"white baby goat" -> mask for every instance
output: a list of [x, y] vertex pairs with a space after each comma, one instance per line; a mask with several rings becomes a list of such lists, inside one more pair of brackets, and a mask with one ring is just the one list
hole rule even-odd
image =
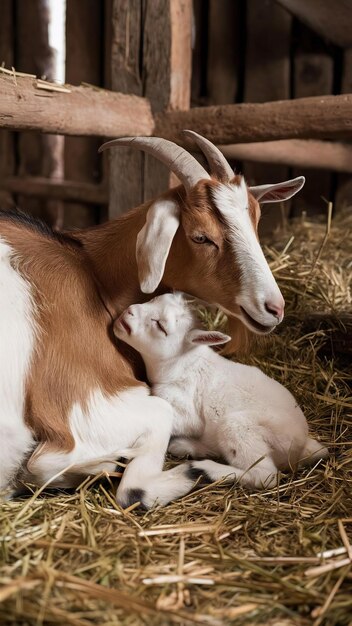
[[[229, 361], [208, 347], [225, 343], [231, 338], [220, 332], [201, 329], [195, 312], [181, 293], [160, 295], [147, 303], [131, 305], [115, 323], [114, 330], [116, 335], [139, 351], [144, 359], [153, 394], [167, 400], [173, 407], [175, 413], [169, 451], [176, 456], [190, 455], [198, 460], [184, 466], [189, 477], [203, 476], [204, 480], [213, 481], [225, 478], [227, 483], [235, 480], [250, 488], [270, 488], [276, 484], [278, 471], [293, 469], [301, 462], [312, 463], [327, 456], [328, 450], [308, 435], [308, 426], [304, 415], [291, 393], [276, 381], [270, 378], [257, 368]], [[226, 464], [213, 461], [209, 457], [225, 459]]]

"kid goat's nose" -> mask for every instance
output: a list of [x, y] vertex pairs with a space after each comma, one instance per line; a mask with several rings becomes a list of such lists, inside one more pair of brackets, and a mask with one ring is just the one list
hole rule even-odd
[[265, 303], [265, 307], [266, 311], [275, 317], [280, 321], [282, 320], [284, 313], [284, 303], [280, 306], [272, 302], [269, 301]]
[[134, 316], [134, 314], [131, 307], [130, 306], [127, 310], [127, 314], [133, 316]]

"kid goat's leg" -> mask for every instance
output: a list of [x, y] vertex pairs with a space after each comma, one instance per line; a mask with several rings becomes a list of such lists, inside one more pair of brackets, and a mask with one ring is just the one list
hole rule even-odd
[[147, 422], [148, 430], [143, 436], [143, 442], [133, 459], [127, 465], [117, 491], [116, 498], [118, 503], [125, 508], [137, 502], [147, 509], [155, 504], [164, 505], [171, 501], [188, 493], [196, 481], [185, 471], [189, 466], [185, 464], [167, 471], [162, 471], [165, 456], [172, 431], [173, 411], [170, 405], [160, 398], [152, 397], [154, 408], [154, 417]]
[[265, 458], [256, 465], [247, 469], [240, 468], [229, 465], [223, 464], [210, 460], [192, 461], [190, 464], [192, 473], [194, 478], [198, 477], [209, 483], [222, 480], [226, 483], [230, 483], [237, 482], [242, 485], [250, 488], [265, 489], [274, 487], [277, 483], [277, 469], [271, 458]]
[[168, 447], [168, 452], [176, 457], [183, 457], [188, 455], [194, 458], [205, 458], [209, 453], [208, 447], [203, 444], [200, 439], [184, 437], [173, 437]]

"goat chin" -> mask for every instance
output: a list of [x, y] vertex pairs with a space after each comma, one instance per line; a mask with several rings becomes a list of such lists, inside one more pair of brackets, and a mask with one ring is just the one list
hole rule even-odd
[[226, 331], [231, 337], [231, 341], [224, 345], [220, 353], [224, 356], [234, 354], [241, 356], [248, 354], [253, 345], [255, 345], [263, 341], [264, 337], [256, 334], [252, 331], [237, 317], [228, 315], [226, 326]]

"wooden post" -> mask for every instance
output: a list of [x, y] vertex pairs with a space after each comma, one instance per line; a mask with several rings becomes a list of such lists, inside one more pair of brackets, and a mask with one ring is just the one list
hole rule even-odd
[[[190, 105], [191, 71], [191, 42], [192, 4], [191, 0], [145, 0], [145, 7], [143, 67], [145, 78], [145, 86], [144, 95], [150, 100], [153, 112], [187, 110]], [[144, 166], [144, 200], [148, 200], [158, 195], [167, 189], [170, 184], [170, 171], [154, 158], [149, 155], [145, 155]]]
[[[291, 27], [292, 19], [288, 12], [271, 0], [259, 3], [255, 0], [247, 0], [247, 29], [244, 102], [264, 102], [287, 99], [290, 97], [290, 57]], [[279, 182], [288, 178], [288, 168], [283, 165], [271, 164], [245, 163], [244, 170], [247, 179], [250, 184], [259, 184]], [[261, 235], [271, 233], [280, 223], [282, 219], [282, 211], [274, 210], [270, 205], [263, 208], [260, 226]], [[288, 216], [290, 209], [290, 203], [286, 202], [282, 207], [284, 214]]]
[[[141, 96], [143, 91], [140, 67], [142, 12], [142, 2], [138, 0], [114, 0], [112, 15], [112, 60], [111, 65], [112, 79], [112, 89], [121, 93], [130, 94]], [[139, 204], [143, 201], [143, 155], [137, 151], [127, 148], [110, 151], [110, 182], [109, 187], [110, 191], [109, 214], [110, 218], [116, 217], [130, 208]]]
[[[191, 0], [146, 0], [140, 1], [114, 0], [113, 11], [112, 70], [112, 88], [123, 93], [132, 93], [145, 96], [150, 99], [153, 112], [173, 111], [189, 108], [190, 96], [191, 48]], [[159, 163], [147, 156], [125, 148], [114, 151], [111, 158], [110, 181], [110, 217], [117, 215], [166, 189], [169, 182], [169, 172]]]
[[[299, 98], [331, 94], [333, 87], [333, 58], [322, 41], [302, 24], [296, 24], [296, 35], [297, 45], [294, 56], [294, 97]], [[301, 193], [292, 199], [293, 215], [299, 215], [305, 210], [309, 215], [323, 213], [325, 206], [322, 196], [331, 201], [331, 185], [332, 181], [330, 173], [317, 170], [310, 170], [306, 172], [301, 168], [293, 169], [293, 176], [306, 175], [306, 183]]]
[[[103, 84], [103, 77], [101, 76], [103, 52], [102, 29], [104, 4], [95, 0], [67, 0], [66, 9], [66, 81], [72, 84], [89, 83], [99, 86]], [[65, 137], [64, 172], [65, 178], [75, 181], [90, 183], [99, 183], [101, 176], [101, 168], [102, 158], [98, 155], [99, 139], [86, 137]], [[90, 226], [99, 221], [99, 207], [80, 203], [66, 203], [64, 210], [64, 228]]]
[[[10, 68], [14, 63], [14, 54], [13, 45], [14, 35], [13, 12], [13, 0], [2, 0], [1, 5], [0, 34], [0, 65], [3, 63]], [[4, 130], [0, 130], [0, 181], [4, 178], [13, 174], [15, 170], [14, 136], [11, 132]], [[0, 204], [1, 208], [12, 208], [14, 204], [13, 196], [8, 192], [0, 190]]]

